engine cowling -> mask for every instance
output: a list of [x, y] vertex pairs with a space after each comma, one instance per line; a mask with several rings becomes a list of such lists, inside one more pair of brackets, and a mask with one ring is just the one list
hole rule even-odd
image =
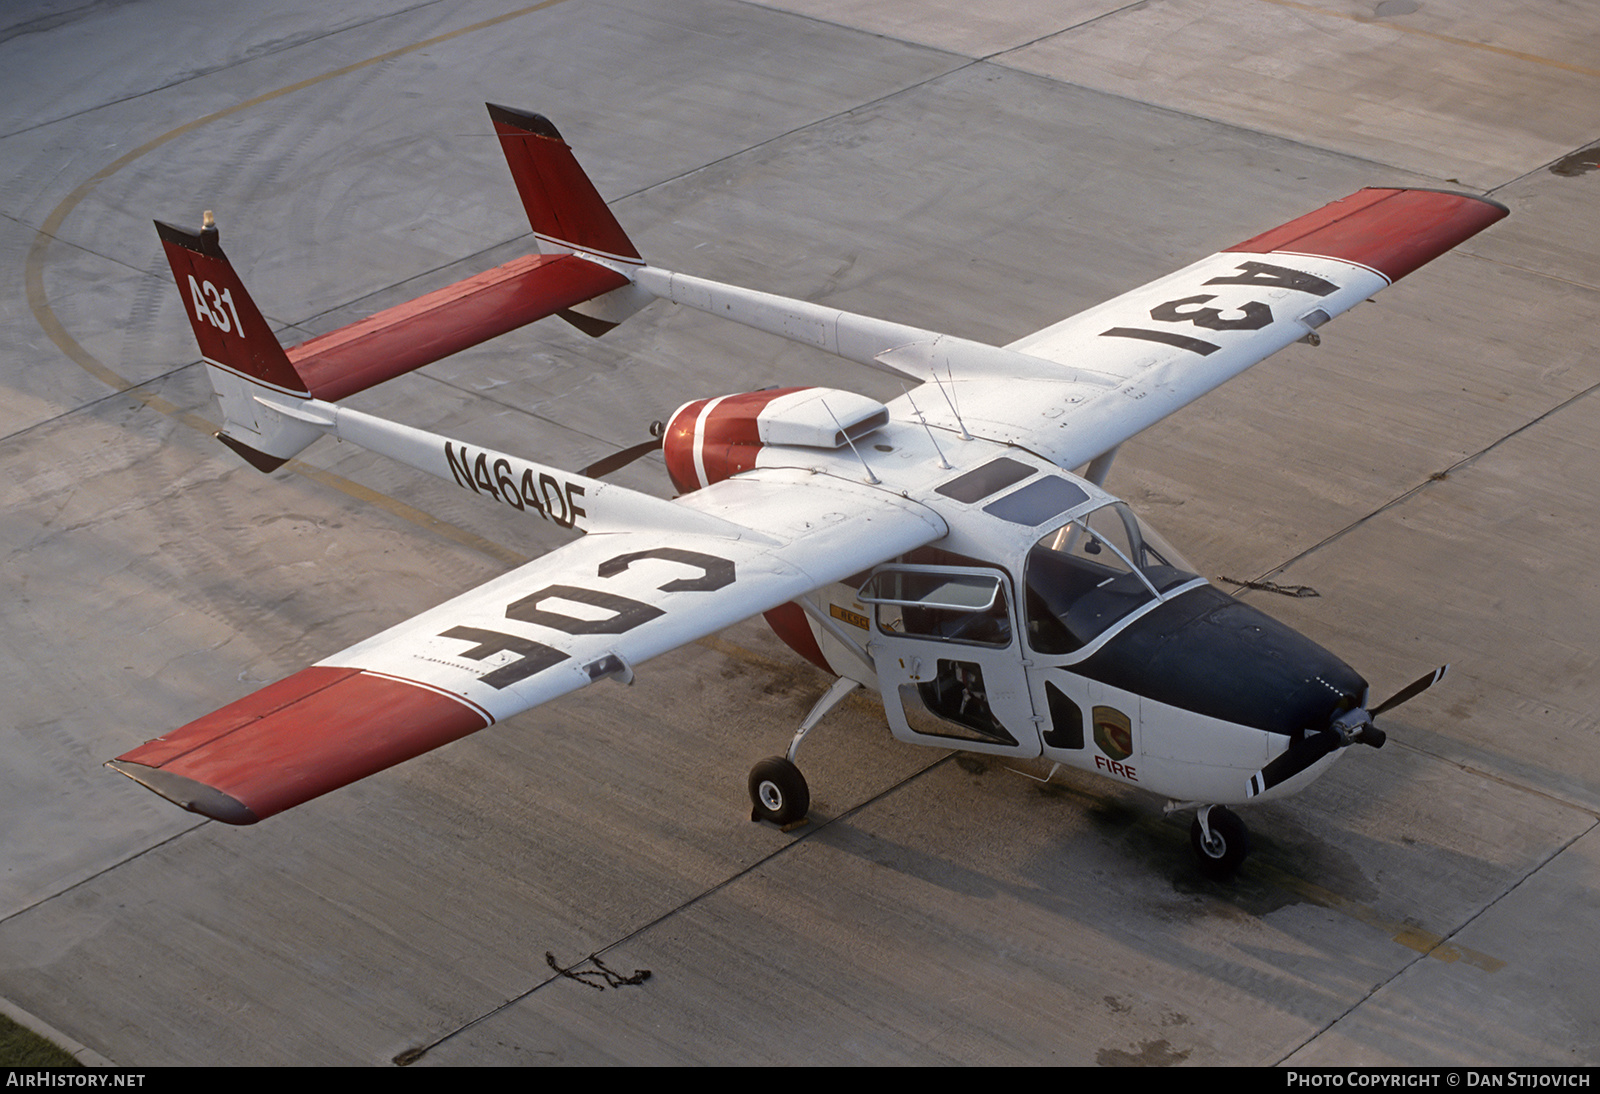
[[833, 450], [888, 424], [889, 412], [881, 402], [850, 392], [830, 388], [800, 387], [768, 389], [693, 401], [679, 408], [669, 420], [663, 437], [663, 453], [671, 482], [683, 494], [756, 467], [757, 456], [764, 447], [793, 446]]

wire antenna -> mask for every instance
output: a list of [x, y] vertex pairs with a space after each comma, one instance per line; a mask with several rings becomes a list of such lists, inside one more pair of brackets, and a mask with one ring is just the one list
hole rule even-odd
[[[973, 439], [967, 430], [961, 417], [952, 399], [951, 392], [946, 390], [943, 382], [938, 376], [936, 370], [930, 370], [930, 374], [934, 383], [937, 385], [958, 425], [960, 432], [961, 439], [968, 441]], [[953, 389], [953, 375], [952, 373], [951, 384]]]
[[910, 391], [902, 385], [904, 393], [914, 412], [923, 426], [939, 458], [939, 465], [942, 469], [951, 470], [951, 466], [943, 455], [942, 451], [925, 417], [915, 403]]
[[866, 472], [866, 483], [876, 486], [882, 482], [871, 470], [840, 421], [828, 405], [825, 399], [821, 399], [822, 404], [833, 419], [838, 427], [841, 435], [849, 445]]

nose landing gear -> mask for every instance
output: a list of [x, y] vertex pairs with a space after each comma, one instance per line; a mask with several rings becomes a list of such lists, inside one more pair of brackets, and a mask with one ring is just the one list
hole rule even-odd
[[1237, 870], [1248, 853], [1249, 841], [1246, 826], [1234, 813], [1224, 807], [1207, 805], [1200, 808], [1191, 827], [1190, 838], [1202, 873], [1213, 879], [1222, 880], [1232, 876]]

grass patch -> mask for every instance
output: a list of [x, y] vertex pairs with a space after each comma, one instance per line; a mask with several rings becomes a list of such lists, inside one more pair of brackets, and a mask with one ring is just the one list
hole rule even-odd
[[69, 1053], [0, 1014], [0, 1066], [23, 1067], [76, 1067], [80, 1065]]

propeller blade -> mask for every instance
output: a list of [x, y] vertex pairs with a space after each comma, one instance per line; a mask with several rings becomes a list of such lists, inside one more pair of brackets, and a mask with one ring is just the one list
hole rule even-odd
[[1372, 723], [1372, 719], [1416, 697], [1444, 677], [1450, 666], [1445, 665], [1415, 681], [1366, 714], [1367, 721], [1351, 733], [1341, 732], [1338, 723], [1316, 734], [1310, 734], [1295, 742], [1283, 753], [1252, 776], [1247, 783], [1246, 798], [1252, 798], [1294, 777], [1340, 747], [1357, 741], [1381, 748], [1387, 736]]
[[580, 470], [577, 474], [592, 478], [601, 478], [620, 469], [628, 464], [661, 448], [663, 442], [659, 439], [652, 439], [607, 456]]
[[1429, 688], [1445, 676], [1449, 668], [1448, 663], [1419, 679], [1401, 690], [1384, 702], [1369, 711], [1369, 717], [1374, 718], [1410, 700]]
[[1336, 730], [1330, 728], [1292, 743], [1290, 748], [1251, 777], [1247, 783], [1246, 796], [1252, 798], [1295, 776], [1344, 744], [1343, 736]]

